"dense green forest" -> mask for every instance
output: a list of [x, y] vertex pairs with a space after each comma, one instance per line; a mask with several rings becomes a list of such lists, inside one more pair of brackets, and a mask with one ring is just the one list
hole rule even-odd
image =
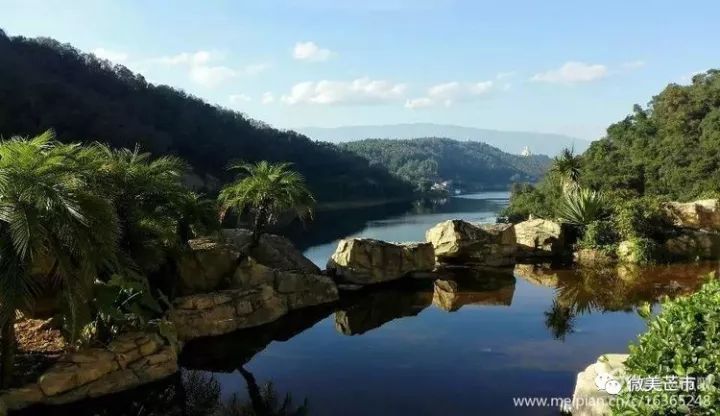
[[366, 160], [328, 143], [315, 142], [304, 136], [291, 131], [281, 131], [236, 112], [211, 105], [182, 91], [163, 85], [154, 85], [128, 69], [80, 52], [71, 46], [46, 38], [31, 39], [6, 36], [0, 29], [0, 134], [6, 138], [15, 135], [31, 136], [52, 128], [60, 141], [100, 141], [117, 148], [133, 148], [137, 142], [143, 150], [157, 155], [174, 154], [188, 161], [200, 177], [210, 174], [224, 182], [233, 177], [226, 167], [235, 160], [253, 162], [262, 160], [292, 162], [295, 168], [306, 177], [309, 187], [320, 201], [356, 199], [377, 199], [409, 195], [412, 188], [380, 167], [370, 166]]
[[689, 200], [713, 192], [720, 192], [720, 70], [711, 70], [693, 77], [691, 85], [670, 84], [659, 94], [652, 99], [646, 108], [636, 105], [632, 114], [608, 128], [606, 137], [593, 143], [582, 157], [582, 181], [585, 185], [602, 190], [626, 189], [638, 194], [663, 195], [673, 199]]
[[552, 160], [545, 155], [524, 157], [509, 154], [482, 142], [460, 141], [444, 138], [419, 138], [410, 140], [378, 139], [369, 139], [346, 143], [342, 147], [366, 158], [374, 165], [384, 166], [397, 176], [413, 183], [422, 190], [426, 190], [434, 183], [453, 180], [454, 186], [471, 191], [487, 189], [506, 189], [512, 182], [535, 182], [543, 175]]
[[[689, 201], [700, 198], [720, 196], [720, 70], [710, 70], [694, 77], [690, 85], [670, 84], [645, 107], [635, 105], [632, 114], [608, 128], [606, 137], [594, 142], [584, 154], [577, 155], [567, 152], [557, 158], [542, 181], [535, 185], [518, 183], [513, 186], [510, 205], [504, 212], [511, 221], [518, 221], [533, 215], [548, 218], [563, 217], [563, 204], [578, 197], [577, 188], [585, 191], [586, 202], [601, 203], [603, 212], [620, 220], [636, 217], [641, 214], [649, 218], [657, 209], [658, 203], [669, 200]], [[589, 192], [597, 192], [597, 199]]]

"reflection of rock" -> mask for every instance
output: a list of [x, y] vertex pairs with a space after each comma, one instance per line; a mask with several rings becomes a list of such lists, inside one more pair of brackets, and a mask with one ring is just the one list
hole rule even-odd
[[600, 267], [607, 266], [616, 262], [616, 259], [613, 255], [598, 249], [585, 248], [577, 250], [574, 254], [574, 260], [578, 265], [588, 267]]
[[607, 374], [614, 377], [615, 380], [620, 381], [625, 377], [625, 369], [624, 362], [628, 359], [628, 354], [607, 354], [600, 357], [597, 362], [587, 367], [585, 370], [578, 374], [572, 402], [572, 409], [562, 409], [571, 412], [573, 416], [602, 416], [611, 414], [610, 403], [612, 396], [605, 389], [601, 390], [598, 388], [596, 379], [600, 375]]
[[672, 202], [667, 203], [664, 207], [669, 219], [675, 225], [679, 227], [697, 230], [709, 230], [720, 231], [720, 202], [716, 199], [709, 199], [705, 200], [700, 200], [686, 203]]
[[356, 239], [341, 239], [336, 250], [328, 262], [327, 269], [344, 280], [359, 284], [372, 284], [394, 280], [420, 272], [429, 272], [434, 268], [435, 262], [433, 247], [428, 243], [415, 243], [397, 244], [371, 239]]
[[682, 230], [681, 234], [668, 240], [664, 244], [664, 248], [669, 256], [674, 259], [685, 259], [689, 260], [702, 259], [717, 259], [720, 255], [720, 234], [701, 230]]
[[502, 305], [507, 306], [511, 305], [515, 287], [514, 283], [514, 279], [502, 281], [495, 281], [495, 284], [489, 285], [487, 281], [467, 280], [469, 279], [453, 280], [438, 279], [434, 281], [433, 304], [440, 309], [451, 312], [459, 310], [462, 306], [469, 305]]
[[225, 335], [203, 338], [191, 341], [186, 344], [180, 357], [181, 367], [197, 370], [217, 372], [232, 372], [244, 365], [256, 354], [263, 350], [273, 341], [286, 341], [306, 330], [328, 316], [332, 311], [332, 306], [320, 305], [298, 311], [294, 311], [271, 323], [264, 325], [233, 332]]
[[554, 270], [550, 264], [519, 264], [515, 266], [514, 271], [515, 276], [522, 278], [532, 283], [539, 285], [553, 288], [557, 286], [559, 278], [556, 270]]
[[491, 266], [506, 266], [514, 264], [516, 249], [514, 227], [509, 224], [474, 224], [460, 220], [449, 220], [438, 224], [426, 232], [426, 240], [432, 243], [438, 262], [443, 263], [467, 264]]
[[550, 258], [562, 256], [567, 249], [569, 244], [569, 234], [567, 225], [547, 220], [539, 219], [532, 219], [514, 225], [518, 250], [518, 258], [525, 260], [531, 260], [539, 258]]
[[432, 301], [432, 289], [414, 291], [409, 289], [383, 290], [359, 294], [358, 298], [351, 301], [349, 305], [335, 312], [336, 330], [346, 335], [357, 335], [379, 327], [388, 322], [402, 317], [415, 316], [430, 305]]

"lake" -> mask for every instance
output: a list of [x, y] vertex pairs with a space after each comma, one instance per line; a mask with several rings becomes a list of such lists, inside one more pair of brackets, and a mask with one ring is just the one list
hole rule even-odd
[[[634, 310], [649, 301], [652, 305], [665, 295], [677, 295], [695, 290], [701, 282], [700, 276], [718, 268], [714, 263], [648, 267], [619, 267], [597, 272], [526, 265], [499, 272], [477, 270], [457, 272], [460, 292], [450, 297], [435, 293], [432, 282], [422, 281], [395, 284], [349, 295], [335, 307], [316, 307], [295, 312], [272, 324], [188, 344], [181, 358], [184, 373], [170, 384], [143, 387], [143, 397], [127, 395], [74, 406], [76, 414], [91, 414], [88, 409], [100, 405], [105, 411], [96, 414], [120, 414], [109, 410], [132, 404], [134, 411], [121, 414], [163, 414], [182, 400], [183, 414], [201, 414], [221, 402], [239, 402], [247, 412], [222, 414], [252, 414], [250, 398], [275, 396], [276, 407], [281, 407], [287, 394], [291, 395], [285, 411], [266, 414], [291, 414], [306, 401], [309, 415], [325, 416], [410, 415], [557, 415], [557, 407], [515, 408], [513, 397], [571, 397], [577, 373], [605, 353], [626, 352], [628, 343], [645, 329], [645, 322]], [[453, 218], [493, 223], [499, 210], [507, 204], [507, 193], [495, 192], [448, 198], [444, 201], [392, 205], [360, 210], [319, 212], [313, 225], [289, 233], [310, 259], [323, 268], [340, 238], [347, 236], [369, 237], [392, 241], [424, 240], [425, 231], [439, 222]]]

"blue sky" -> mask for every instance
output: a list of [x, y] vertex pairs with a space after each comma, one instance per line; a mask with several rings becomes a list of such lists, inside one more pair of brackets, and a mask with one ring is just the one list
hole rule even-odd
[[410, 122], [438, 122], [493, 129], [556, 132], [592, 139], [602, 135], [606, 126], [629, 113], [634, 103], [645, 104], [669, 82], [687, 83], [693, 73], [720, 66], [719, 1], [554, 1], [352, 0], [163, 1], [78, 0], [68, 1], [0, 0], [0, 25], [9, 35], [49, 36], [123, 64], [145, 75], [152, 82], [169, 84], [210, 101], [237, 110], [281, 128]]

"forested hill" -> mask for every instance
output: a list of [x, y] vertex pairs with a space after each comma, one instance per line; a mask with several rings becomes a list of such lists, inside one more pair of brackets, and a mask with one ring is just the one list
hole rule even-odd
[[644, 108], [636, 105], [633, 114], [609, 127], [607, 137], [593, 143], [582, 157], [582, 182], [592, 187], [607, 190], [629, 189], [640, 194], [665, 195], [671, 198], [685, 200], [720, 193], [720, 70], [712, 70], [694, 77], [691, 85], [670, 84]]
[[15, 135], [31, 136], [50, 128], [54, 129], [59, 139], [65, 141], [103, 141], [115, 147], [134, 147], [138, 142], [144, 150], [157, 154], [176, 154], [190, 163], [198, 174], [209, 173], [223, 180], [230, 178], [225, 168], [231, 160], [260, 161], [289, 161], [305, 176], [311, 189], [320, 200], [378, 199], [408, 195], [413, 188], [391, 175], [381, 167], [371, 167], [365, 159], [328, 143], [315, 142], [304, 136], [291, 131], [280, 131], [236, 112], [214, 106], [171, 87], [150, 84], [140, 75], [51, 39], [30, 39], [19, 37], [7, 37], [0, 29], [0, 134], [5, 138]]
[[371, 164], [385, 166], [396, 175], [414, 183], [419, 188], [426, 189], [436, 183], [444, 181], [452, 181], [454, 186], [469, 191], [488, 189], [506, 189], [514, 182], [534, 182], [542, 176], [551, 162], [550, 158], [544, 155], [523, 157], [506, 153], [485, 143], [461, 141], [444, 138], [419, 138], [408, 140], [378, 139], [369, 139], [341, 144], [343, 148], [350, 150], [370, 160]]

